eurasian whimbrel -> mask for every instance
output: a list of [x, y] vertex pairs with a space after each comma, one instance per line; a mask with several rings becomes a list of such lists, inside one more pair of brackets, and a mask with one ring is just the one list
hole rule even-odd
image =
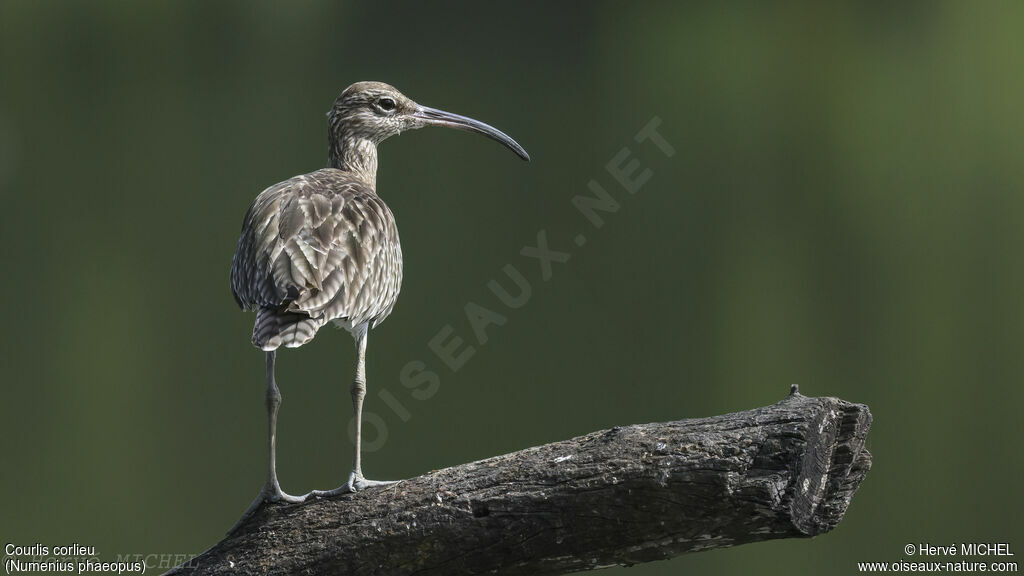
[[[399, 293], [402, 277], [402, 255], [394, 216], [376, 191], [377, 146], [388, 137], [426, 126], [445, 126], [483, 134], [502, 143], [526, 161], [530, 156], [513, 139], [493, 127], [469, 118], [419, 105], [391, 86], [376, 82], [359, 82], [348, 87], [337, 98], [328, 114], [329, 144], [328, 167], [275, 184], [258, 195], [245, 216], [231, 271], [231, 289], [240, 307], [257, 312], [252, 341], [266, 353], [269, 463], [266, 484], [249, 511], [255, 509], [263, 500], [301, 502], [311, 495], [334, 495], [388, 483], [364, 479], [360, 459], [361, 415], [366, 386], [364, 361], [368, 331], [389, 316]], [[330, 322], [349, 331], [355, 339], [357, 355], [355, 375], [350, 388], [355, 415], [355, 456], [348, 482], [331, 491], [314, 491], [302, 497], [284, 494], [277, 479], [275, 450], [276, 420], [281, 398], [275, 379], [276, 350], [280, 347], [296, 348], [312, 340], [321, 327]]]

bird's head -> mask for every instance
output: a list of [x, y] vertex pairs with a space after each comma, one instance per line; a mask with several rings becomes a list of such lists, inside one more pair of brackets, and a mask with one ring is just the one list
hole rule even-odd
[[443, 126], [481, 134], [500, 142], [526, 161], [530, 157], [523, 148], [509, 136], [486, 124], [466, 117], [419, 105], [388, 84], [377, 82], [358, 82], [348, 87], [338, 96], [328, 114], [331, 141], [340, 143], [346, 140], [365, 140], [377, 144], [390, 137], [405, 131], [430, 126]]

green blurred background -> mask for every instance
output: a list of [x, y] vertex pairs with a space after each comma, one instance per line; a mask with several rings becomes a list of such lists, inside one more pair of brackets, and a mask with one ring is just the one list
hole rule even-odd
[[[870, 405], [876, 420], [868, 442], [875, 464], [838, 529], [822, 538], [760, 543], [634, 567], [627, 574], [855, 572], [855, 561], [899, 560], [906, 542], [1008, 541], [1020, 549], [1024, 312], [1024, 113], [1024, 4], [1017, 2], [713, 3], [406, 4], [327, 2], [7, 2], [0, 4], [0, 172], [4, 313], [0, 535], [3, 542], [94, 545], [108, 561], [120, 554], [197, 554], [220, 538], [261, 488], [265, 467], [264, 357], [248, 343], [253, 317], [234, 307], [227, 274], [244, 211], [263, 187], [325, 165], [325, 112], [339, 91], [356, 80], [388, 81], [421, 103], [480, 118], [513, 135], [534, 157], [529, 165], [482, 138], [436, 129], [407, 134], [383, 144], [377, 187], [399, 220], [406, 262], [404, 289], [393, 315], [369, 337], [367, 408], [386, 426], [387, 440], [363, 459], [370, 478], [401, 478], [619, 424], [715, 415], [776, 402], [795, 381], [807, 395], [832, 395]], [[292, 494], [339, 485], [348, 475], [352, 345], [348, 334], [326, 329], [311, 346], [281, 354], [280, 480]], [[428, 350], [427, 342], [446, 325], [472, 343], [463, 307], [474, 301], [508, 318], [455, 374]], [[507, 263], [516, 265], [534, 286], [528, 306], [509, 312], [485, 287]], [[623, 205], [598, 231], [570, 203], [595, 178]], [[603, 167], [625, 145], [654, 176], [635, 197], [625, 194]], [[536, 262], [518, 254], [540, 231], [572, 258], [543, 283]], [[435, 396], [420, 401], [399, 383], [399, 370], [413, 359], [425, 362], [442, 380]], [[632, 137], [654, 115], [677, 154], [670, 159]], [[403, 405], [408, 421], [381, 399], [382, 389]], [[571, 240], [584, 231], [589, 241], [580, 249]]]

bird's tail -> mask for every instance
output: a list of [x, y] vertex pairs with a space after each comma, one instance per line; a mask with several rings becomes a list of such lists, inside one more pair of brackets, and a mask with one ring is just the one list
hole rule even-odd
[[306, 314], [266, 307], [261, 307], [258, 312], [253, 331], [252, 341], [255, 346], [265, 351], [271, 351], [283, 346], [291, 348], [298, 347], [312, 340], [319, 329], [325, 322], [323, 316], [315, 318]]

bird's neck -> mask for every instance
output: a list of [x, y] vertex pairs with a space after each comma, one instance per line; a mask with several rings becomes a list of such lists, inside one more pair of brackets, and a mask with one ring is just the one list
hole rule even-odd
[[376, 174], [378, 162], [377, 157], [377, 146], [373, 141], [363, 138], [352, 137], [346, 135], [331, 141], [329, 149], [329, 167], [357, 174], [373, 188], [376, 183]]

